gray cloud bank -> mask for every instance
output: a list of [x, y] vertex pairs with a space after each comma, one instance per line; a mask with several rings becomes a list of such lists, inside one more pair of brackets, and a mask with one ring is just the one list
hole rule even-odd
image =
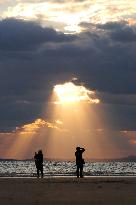
[[78, 77], [80, 82], [84, 82], [88, 87], [97, 90], [102, 100], [102, 103], [98, 109], [106, 109], [114, 119], [113, 127], [116, 129], [126, 129], [135, 130], [136, 110], [136, 82], [135, 78], [136, 74], [136, 30], [135, 26], [130, 26], [125, 22], [108, 23], [103, 25], [94, 25], [83, 22], [81, 25], [86, 31], [79, 34], [71, 35], [60, 33], [51, 28], [43, 28], [40, 24], [30, 21], [26, 21], [15, 19], [5, 19], [0, 21], [0, 114], [0, 130], [5, 131], [12, 130], [17, 126], [30, 121], [41, 116], [52, 90], [54, 84], [70, 80], [73, 76]]
[[68, 36], [63, 34], [64, 33], [57, 33], [54, 29], [50, 28], [44, 28], [37, 24], [37, 23], [29, 21], [23, 21], [18, 19], [14, 19], [10, 18], [12, 19], [6, 19], [1, 21], [0, 24], [0, 49], [3, 50], [13, 50], [11, 51], [17, 50], [15, 51], [24, 50], [35, 49], [42, 45], [43, 44], [49, 42], [60, 42], [72, 40], [72, 36]]

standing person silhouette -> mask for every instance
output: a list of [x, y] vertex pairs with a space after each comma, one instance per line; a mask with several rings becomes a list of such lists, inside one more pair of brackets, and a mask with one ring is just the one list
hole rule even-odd
[[76, 147], [76, 153], [75, 151], [76, 160], [76, 164], [77, 168], [76, 173], [78, 179], [80, 175], [81, 179], [83, 176], [83, 164], [85, 163], [83, 157], [82, 159], [82, 155], [85, 150], [84, 148]]
[[37, 170], [37, 178], [39, 178], [40, 174], [41, 171], [41, 178], [43, 178], [43, 157], [42, 150], [39, 150], [37, 154], [35, 151], [35, 156], [34, 156], [36, 168]]

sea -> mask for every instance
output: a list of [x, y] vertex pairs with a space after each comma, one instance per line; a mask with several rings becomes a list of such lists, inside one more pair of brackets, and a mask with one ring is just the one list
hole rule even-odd
[[[105, 162], [89, 162], [89, 161], [85, 163], [84, 168], [84, 176], [136, 176], [136, 162], [121, 162], [117, 161]], [[0, 177], [35, 177], [36, 175], [36, 169], [35, 164], [33, 160], [0, 160]], [[50, 177], [57, 176], [75, 176], [76, 174], [76, 166], [75, 161], [44, 161], [43, 166], [44, 164], [44, 176]]]

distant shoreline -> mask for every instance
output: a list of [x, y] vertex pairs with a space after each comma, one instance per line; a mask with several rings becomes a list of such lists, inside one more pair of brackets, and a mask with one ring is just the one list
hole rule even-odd
[[[109, 159], [111, 158], [107, 159], [92, 159], [94, 158], [90, 159], [85, 159], [85, 161], [90, 163], [101, 162], [136, 162], [136, 156], [127, 156], [125, 157], [119, 158], [115, 158]], [[48, 158], [44, 158], [44, 161], [48, 161], [49, 163], [49, 161], [54, 162], [75, 162], [75, 159], [56, 159], [50, 158], [52, 159]], [[8, 159], [0, 158], [0, 161], [34, 161], [34, 160], [33, 158], [29, 159]]]

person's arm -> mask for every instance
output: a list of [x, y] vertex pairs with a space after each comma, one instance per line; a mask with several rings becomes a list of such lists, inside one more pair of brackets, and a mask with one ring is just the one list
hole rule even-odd
[[85, 150], [84, 148], [80, 148], [83, 153]]

